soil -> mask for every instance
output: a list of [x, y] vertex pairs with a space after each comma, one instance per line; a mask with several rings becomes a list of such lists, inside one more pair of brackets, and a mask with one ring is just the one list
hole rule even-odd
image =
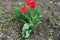
[[[37, 28], [31, 35], [30, 38], [26, 39], [24, 39], [22, 38], [20, 33], [22, 28], [23, 23], [19, 21], [15, 21], [9, 22], [8, 19], [13, 15], [14, 9], [15, 4], [20, 2], [23, 3], [26, 1], [24, 0], [0, 0], [0, 12], [2, 16], [1, 18], [0, 16], [0, 26], [2, 30], [1, 29], [0, 36], [0, 40], [30, 40], [28, 39], [33, 40], [54, 40], [52, 39], [56, 40], [60, 40], [60, 35], [59, 37], [60, 33], [59, 35], [60, 27], [60, 0], [47, 0], [49, 1], [43, 0], [45, 1], [41, 0], [36, 0], [38, 4], [39, 9], [41, 7], [44, 11], [46, 13], [43, 18], [42, 21], [41, 27]], [[52, 17], [52, 18], [51, 19], [51, 17]], [[57, 18], [58, 18], [58, 19], [57, 20]]]

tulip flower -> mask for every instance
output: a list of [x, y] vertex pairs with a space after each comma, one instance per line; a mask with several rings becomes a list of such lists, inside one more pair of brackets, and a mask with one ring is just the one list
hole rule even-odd
[[35, 8], [36, 6], [36, 2], [31, 2], [29, 6], [32, 8]]
[[27, 11], [27, 10], [26, 6], [24, 6], [21, 8], [21, 12], [26, 13]]

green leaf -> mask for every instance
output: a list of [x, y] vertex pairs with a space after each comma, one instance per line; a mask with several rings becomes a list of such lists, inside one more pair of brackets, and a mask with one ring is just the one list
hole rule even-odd
[[29, 29], [29, 24], [27, 23], [25, 23], [22, 30], [22, 37], [27, 38], [29, 37], [32, 30]]
[[28, 38], [29, 37], [32, 30], [27, 30], [26, 33], [25, 38]]
[[25, 31], [23, 30], [29, 29], [29, 24], [27, 23], [25, 23], [22, 30]]

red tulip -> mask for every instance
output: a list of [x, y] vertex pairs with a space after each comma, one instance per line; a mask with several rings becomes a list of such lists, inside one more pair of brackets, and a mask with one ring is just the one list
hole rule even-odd
[[21, 8], [21, 12], [26, 13], [27, 11], [27, 10], [26, 6], [24, 6]]
[[36, 6], [36, 2], [31, 2], [29, 6], [32, 8], [35, 8]]
[[26, 4], [29, 5], [30, 5], [32, 1], [30, 0], [26, 0]]

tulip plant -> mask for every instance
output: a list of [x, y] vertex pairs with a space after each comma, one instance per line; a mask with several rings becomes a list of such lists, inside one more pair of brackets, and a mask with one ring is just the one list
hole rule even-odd
[[22, 37], [27, 38], [30, 36], [31, 32], [32, 32], [40, 25], [42, 17], [43, 17], [43, 13], [44, 13], [41, 9], [40, 11], [38, 7], [37, 9], [37, 5], [36, 1], [30, 0], [26, 0], [26, 1], [25, 5], [21, 6], [20, 4], [20, 6], [16, 8], [15, 13], [15, 17], [20, 20], [24, 22], [24, 24], [22, 28], [22, 34], [21, 32], [22, 36]]

